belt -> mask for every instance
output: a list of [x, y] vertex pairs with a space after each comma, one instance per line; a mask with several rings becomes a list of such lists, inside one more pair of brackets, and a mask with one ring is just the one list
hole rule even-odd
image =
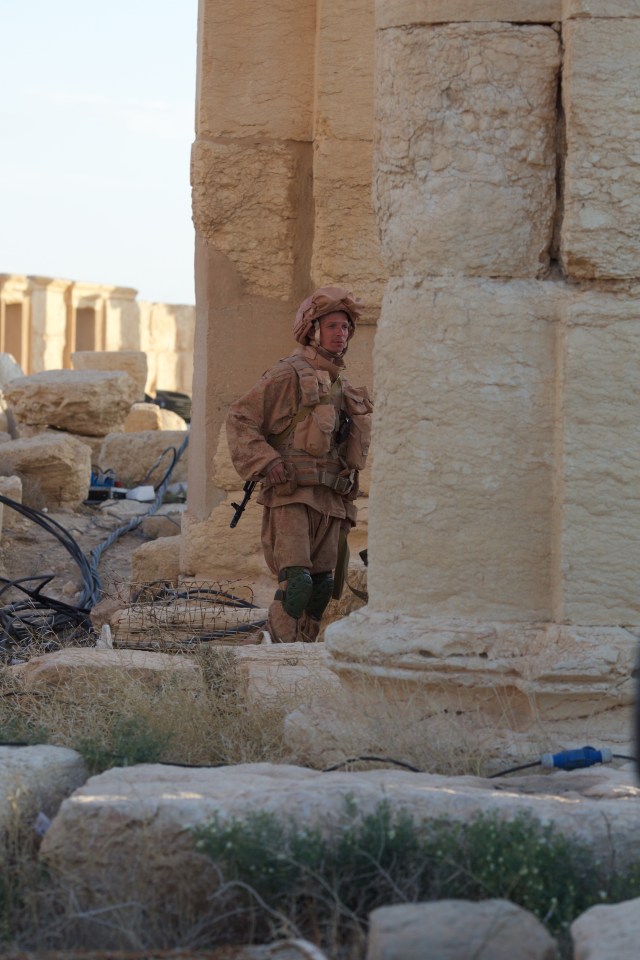
[[340, 476], [325, 470], [318, 471], [318, 483], [327, 486], [339, 493], [344, 495], [349, 493], [353, 488], [354, 484], [354, 480], [352, 476]]

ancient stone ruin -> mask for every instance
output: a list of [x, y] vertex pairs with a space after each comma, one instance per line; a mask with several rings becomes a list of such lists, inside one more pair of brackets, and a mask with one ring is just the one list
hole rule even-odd
[[195, 312], [193, 306], [139, 301], [135, 289], [38, 276], [0, 274], [0, 352], [11, 353], [25, 374], [78, 366], [81, 360], [73, 361], [84, 353], [92, 354], [92, 365], [82, 369], [95, 369], [96, 353], [118, 351], [142, 351], [147, 354], [147, 380], [143, 386], [150, 395], [158, 389], [191, 393]]
[[[0, 748], [10, 797], [20, 790], [24, 809], [53, 816], [40, 851], [51, 873], [68, 883], [86, 917], [121, 899], [160, 905], [206, 900], [216, 871], [193, 846], [192, 827], [209, 817], [275, 812], [306, 827], [344, 834], [344, 800], [370, 813], [382, 798], [419, 818], [440, 817], [460, 824], [487, 810], [504, 823], [527, 811], [595, 853], [614, 872], [638, 861], [636, 769], [608, 767], [505, 780], [392, 769], [347, 771], [345, 757], [374, 753], [395, 723], [397, 746], [418, 742], [464, 753], [485, 749], [503, 763], [591, 743], [629, 760], [634, 663], [640, 628], [640, 514], [634, 485], [639, 405], [635, 359], [640, 336], [637, 160], [640, 3], [634, 0], [300, 0], [260, 6], [245, 1], [200, 0], [198, 95], [192, 169], [197, 295], [188, 509], [180, 537], [163, 538], [139, 550], [133, 569], [186, 583], [223, 577], [242, 577], [266, 601], [272, 588], [259, 552], [259, 510], [248, 510], [236, 531], [228, 526], [239, 485], [219, 432], [228, 403], [291, 345], [290, 324], [300, 298], [322, 282], [343, 282], [368, 301], [367, 313], [348, 354], [353, 378], [374, 383], [376, 411], [372, 470], [365, 479], [361, 527], [352, 552], [368, 542], [367, 604], [326, 627], [324, 644], [303, 649], [251, 644], [237, 651], [237, 693], [263, 706], [275, 691], [299, 698], [285, 720], [289, 763], [235, 763], [226, 767], [117, 766], [89, 779], [77, 753], [58, 747]], [[503, 902], [444, 902], [377, 910], [371, 917], [368, 958], [479, 955], [475, 937], [500, 930], [490, 956], [552, 958], [557, 950], [542, 929]], [[62, 652], [19, 666], [21, 689], [42, 692], [60, 683], [70, 692], [139, 672], [150, 685], [185, 687], [193, 712], [211, 695], [210, 679], [192, 659], [124, 648], [136, 647], [148, 609], [112, 617], [98, 650]], [[590, 909], [573, 922], [574, 957], [630, 959], [637, 955], [638, 899]], [[25, 419], [35, 414], [31, 397], [12, 400]], [[134, 378], [126, 417], [139, 426]], [[124, 430], [109, 439], [109, 454], [116, 457]], [[176, 638], [175, 622], [167, 615], [161, 627]]]
[[[327, 643], [333, 666], [344, 677], [382, 677], [389, 688], [408, 683], [436, 712], [451, 702], [477, 726], [477, 710], [528, 740], [544, 739], [543, 716], [565, 742], [586, 736], [628, 740], [632, 664], [638, 626], [638, 506], [633, 492], [637, 409], [634, 346], [640, 330], [637, 295], [640, 260], [636, 164], [637, 113], [629, 106], [637, 83], [640, 10], [635, 2], [601, 3], [591, 0], [378, 3], [296, 2], [265, 10], [257, 32], [247, 3], [229, 20], [222, 2], [203, 3], [200, 26], [200, 76], [193, 172], [197, 292], [194, 432], [201, 438], [190, 465], [190, 499], [180, 559], [183, 571], [217, 569], [216, 543], [237, 572], [252, 549], [227, 529], [228, 503], [215, 506], [227, 486], [216, 439], [227, 404], [288, 344], [290, 317], [300, 295], [328, 280], [349, 284], [368, 299], [370, 322], [380, 316], [373, 357], [376, 410], [369, 520], [369, 604], [328, 630]], [[356, 336], [349, 358], [358, 378], [369, 377], [371, 327]], [[368, 201], [372, 185], [379, 241]]]

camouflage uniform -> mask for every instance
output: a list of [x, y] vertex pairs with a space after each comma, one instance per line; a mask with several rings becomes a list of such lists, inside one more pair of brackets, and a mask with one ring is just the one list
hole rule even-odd
[[[372, 405], [365, 387], [355, 388], [342, 376], [343, 360], [309, 342], [311, 335], [299, 331], [300, 345], [287, 357], [268, 370], [249, 392], [231, 405], [226, 423], [229, 446], [234, 466], [243, 479], [264, 479], [273, 465], [284, 462], [288, 482], [274, 485], [263, 482], [258, 502], [264, 505], [262, 541], [266, 562], [281, 584], [269, 612], [269, 631], [274, 641], [316, 640], [322, 615], [332, 593], [332, 572], [336, 564], [340, 526], [347, 530], [355, 523], [358, 472], [364, 465], [368, 451]], [[311, 302], [315, 321], [325, 305], [343, 301], [334, 294], [349, 295], [340, 288], [321, 288], [299, 308]], [[319, 295], [328, 289], [335, 296], [323, 299]]]

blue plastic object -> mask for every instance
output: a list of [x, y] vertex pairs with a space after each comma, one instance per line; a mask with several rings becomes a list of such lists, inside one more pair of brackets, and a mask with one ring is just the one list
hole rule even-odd
[[611, 762], [613, 755], [609, 748], [596, 749], [590, 746], [586, 746], [581, 748], [563, 751], [555, 754], [542, 754], [540, 762], [542, 766], [548, 768], [558, 768], [566, 770], [571, 770], [589, 767], [596, 764]]

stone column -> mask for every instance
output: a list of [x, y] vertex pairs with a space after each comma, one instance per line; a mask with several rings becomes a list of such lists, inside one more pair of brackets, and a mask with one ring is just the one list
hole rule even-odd
[[326, 631], [333, 665], [345, 679], [374, 675], [392, 685], [408, 682], [422, 712], [455, 711], [478, 722], [476, 711], [532, 737], [542, 721], [559, 720], [568, 739], [583, 735], [595, 714], [601, 723], [594, 736], [626, 736], [627, 715], [609, 724], [610, 708], [631, 702], [630, 669], [640, 617], [640, 504], [635, 473], [639, 454], [640, 392], [635, 374], [640, 333], [637, 163], [640, 14], [637, 4], [621, 2], [606, 11], [596, 2], [494, 2], [378, 0], [374, 195], [383, 255], [390, 275], [375, 343], [376, 416], [369, 526], [369, 605]]
[[183, 520], [180, 564], [182, 573], [209, 578], [267, 578], [271, 597], [274, 588], [264, 562], [247, 559], [259, 548], [260, 510], [253, 505], [243, 517], [242, 528], [229, 532], [230, 502], [237, 498], [240, 478], [229, 468], [227, 447], [220, 432], [229, 404], [253, 384], [261, 373], [293, 348], [292, 323], [299, 302], [320, 284], [344, 284], [369, 302], [367, 312], [348, 353], [348, 374], [353, 383], [371, 383], [371, 345], [386, 274], [378, 253], [375, 223], [371, 205], [371, 161], [373, 77], [373, 0], [286, 0], [257, 8], [254, 0], [236, 0], [231, 14], [228, 0], [201, 0], [199, 23], [199, 69], [195, 140], [192, 156], [193, 209], [196, 232], [196, 316], [188, 510]]

